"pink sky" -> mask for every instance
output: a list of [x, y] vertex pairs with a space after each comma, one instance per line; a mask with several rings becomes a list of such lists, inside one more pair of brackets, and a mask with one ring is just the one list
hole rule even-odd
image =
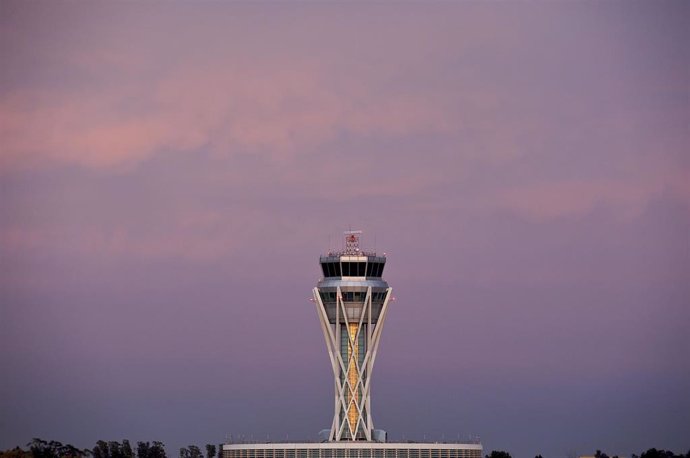
[[0, 449], [23, 444], [37, 435], [91, 447], [98, 439], [164, 440], [170, 455], [187, 443], [221, 442], [230, 433], [265, 438], [312, 438], [327, 424], [331, 406], [328, 361], [309, 294], [318, 277], [318, 255], [336, 245], [347, 227], [365, 230], [364, 244], [389, 254], [386, 277], [398, 297], [384, 336], [373, 389], [375, 423], [396, 439], [480, 434], [487, 449], [507, 449], [517, 457], [592, 454], [596, 448], [626, 456], [653, 446], [687, 452], [690, 426], [690, 346], [686, 337], [690, 316], [690, 60], [687, 4], [680, 2], [536, 2], [355, 4], [6, 2], [0, 6], [0, 366], [6, 375], [0, 383]]

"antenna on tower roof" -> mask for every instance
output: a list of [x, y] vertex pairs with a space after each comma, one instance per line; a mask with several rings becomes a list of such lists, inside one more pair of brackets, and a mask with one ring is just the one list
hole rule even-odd
[[345, 238], [345, 251], [344, 249], [345, 254], [360, 254], [359, 238], [363, 231], [359, 230], [355, 231], [349, 230], [344, 232]]

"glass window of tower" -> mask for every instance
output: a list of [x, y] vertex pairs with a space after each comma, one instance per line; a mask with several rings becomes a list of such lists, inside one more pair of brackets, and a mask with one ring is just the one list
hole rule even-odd
[[365, 277], [366, 263], [362, 262], [359, 262], [358, 264], [357, 262], [357, 276], [363, 277], [364, 275]]

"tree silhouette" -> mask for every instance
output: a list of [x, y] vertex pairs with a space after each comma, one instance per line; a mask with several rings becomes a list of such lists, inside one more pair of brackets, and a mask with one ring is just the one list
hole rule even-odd
[[133, 450], [132, 449], [129, 440], [125, 439], [122, 442], [122, 449], [121, 447], [123, 457], [126, 458], [134, 458]]
[[[149, 442], [146, 442], [141, 441], [137, 442], [137, 458], [149, 458], [149, 451], [151, 447]], [[93, 457], [96, 458], [105, 458], [103, 457]]]
[[507, 452], [503, 451], [499, 451], [493, 450], [490, 455], [486, 455], [486, 458], [512, 458], [510, 454]]
[[600, 451], [601, 450], [596, 450], [595, 454], [595, 458], [609, 458], [607, 454]]
[[148, 458], [166, 458], [165, 449], [164, 450], [164, 445], [162, 442], [158, 441], [153, 441], [152, 445], [149, 450], [149, 454]]
[[98, 440], [96, 445], [93, 449], [93, 458], [110, 458], [110, 453], [108, 445], [104, 440]]

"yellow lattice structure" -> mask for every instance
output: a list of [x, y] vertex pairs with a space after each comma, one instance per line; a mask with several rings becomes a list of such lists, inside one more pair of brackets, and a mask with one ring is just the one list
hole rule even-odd
[[359, 355], [359, 348], [356, 341], [357, 337], [358, 325], [355, 323], [350, 323], [348, 329], [349, 340], [348, 355], [348, 359], [349, 363], [348, 368], [348, 379], [351, 389], [351, 398], [348, 412], [348, 420], [352, 431], [356, 431], [359, 417], [357, 407], [359, 400], [357, 385], [359, 377], [359, 373], [357, 369], [357, 363]]

